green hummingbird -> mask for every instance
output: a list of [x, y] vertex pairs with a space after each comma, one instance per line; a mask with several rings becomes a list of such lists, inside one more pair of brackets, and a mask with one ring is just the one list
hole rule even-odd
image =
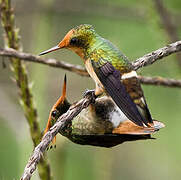
[[[41, 56], [48, 53], [62, 48], [66, 48], [72, 50], [81, 57], [89, 74], [95, 82], [96, 86], [94, 95], [99, 96], [105, 93], [110, 96], [123, 113], [127, 116], [128, 119], [140, 126], [153, 126], [153, 121], [145, 99], [139, 80], [138, 80], [136, 71], [135, 71], [125, 55], [115, 46], [108, 40], [105, 39], [98, 34], [97, 34], [92, 25], [83, 24], [76, 27], [70, 30], [63, 39], [58, 45], [44, 52], [40, 53]], [[86, 93], [93, 92], [90, 91]]]
[[[138, 126], [127, 118], [124, 113], [123, 113], [109, 96], [105, 95], [96, 99], [95, 98], [95, 103], [91, 104], [86, 108], [81, 111], [75, 118], [67, 123], [65, 122], [59, 131], [60, 134], [66, 137], [75, 143], [83, 145], [90, 145], [104, 147], [112, 147], [127, 141], [133, 141], [138, 140], [151, 139], [151, 134], [155, 132], [164, 127], [164, 124], [158, 121], [153, 120], [153, 127]], [[66, 94], [66, 77], [65, 75], [62, 94], [55, 104], [53, 106], [49, 114], [48, 122], [46, 128], [44, 132], [45, 133], [51, 128], [60, 116], [68, 110], [71, 104], [67, 99]], [[51, 143], [55, 144], [56, 136]]]

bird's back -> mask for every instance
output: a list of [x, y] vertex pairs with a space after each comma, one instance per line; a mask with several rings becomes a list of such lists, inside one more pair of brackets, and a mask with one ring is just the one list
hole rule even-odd
[[89, 51], [89, 58], [92, 59], [97, 62], [98, 61], [100, 61], [101, 65], [103, 65], [103, 63], [107, 61], [109, 62], [117, 69], [122, 73], [129, 72], [133, 69], [132, 68], [131, 64], [126, 56], [113, 44], [110, 41], [99, 36], [98, 36], [95, 42], [90, 48], [88, 51]]

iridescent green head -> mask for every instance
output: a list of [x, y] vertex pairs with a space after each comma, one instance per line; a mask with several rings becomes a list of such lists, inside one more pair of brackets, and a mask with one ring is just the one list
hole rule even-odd
[[85, 48], [90, 45], [95, 36], [96, 35], [95, 30], [94, 30], [92, 25], [85, 24], [77, 26], [73, 29], [72, 30], [72, 34], [70, 38], [69, 45], [72, 47], [80, 47]]
[[56, 46], [48, 50], [41, 53], [39, 54], [42, 55], [46, 54], [48, 53], [62, 48], [66, 48], [70, 49], [76, 53], [81, 57], [84, 58], [86, 50], [91, 46], [92, 46], [95, 40], [95, 38], [97, 35], [92, 25], [84, 24], [82, 24], [72, 29], [68, 32], [60, 43]]

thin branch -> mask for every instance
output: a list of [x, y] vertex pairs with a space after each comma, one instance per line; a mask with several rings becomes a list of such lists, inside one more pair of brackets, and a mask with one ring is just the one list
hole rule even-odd
[[[159, 14], [162, 25], [163, 25], [166, 32], [167, 33], [170, 40], [170, 42], [174, 42], [179, 40], [179, 36], [178, 34], [176, 25], [174, 24], [172, 19], [172, 15], [169, 11], [164, 4], [165, 3], [161, 0], [153, 0], [155, 5], [155, 9], [156, 9], [158, 14]], [[177, 61], [180, 67], [181, 67], [181, 53], [177, 53], [176, 55], [177, 59]]]
[[[22, 61], [17, 57], [11, 57], [11, 68], [14, 73], [16, 83], [19, 89], [20, 101], [24, 111], [24, 113], [29, 124], [31, 137], [35, 147], [39, 142], [41, 138], [41, 133], [40, 128], [38, 122], [37, 111], [34, 105], [32, 93], [29, 84], [28, 77], [25, 65], [23, 61]], [[11, 1], [9, 0], [0, 0], [0, 6], [1, 22], [3, 27], [5, 31], [5, 35], [4, 38], [6, 46], [10, 47], [14, 49], [19, 50], [21, 49], [19, 41], [19, 30], [16, 28], [15, 23], [15, 18], [13, 10], [11, 7]], [[41, 167], [41, 171], [39, 171], [40, 178], [46, 180], [44, 179], [50, 180], [51, 178], [50, 171], [50, 167], [48, 163], [45, 159], [42, 159], [40, 163], [39, 164], [40, 169]]]
[[[89, 77], [89, 76], [86, 70], [81, 66], [75, 65], [54, 59], [46, 59], [27, 53], [20, 52], [15, 50], [11, 48], [4, 49], [0, 48], [0, 56], [7, 57], [14, 57], [23, 60], [48, 65], [52, 67], [61, 68], [78, 74], [82, 76], [86, 76]], [[176, 42], [168, 45], [164, 47], [145, 55], [142, 57], [137, 59], [136, 61], [132, 62], [132, 64], [135, 70], [136, 70], [144, 66], [150, 65], [159, 59], [161, 59], [173, 53], [181, 51], [181, 40]], [[172, 87], [180, 87], [180, 80], [169, 79], [160, 77], [146, 77], [140, 76], [140, 82], [143, 84], [152, 85], [156, 85]]]
[[87, 108], [92, 101], [91, 97], [89, 96], [87, 96], [75, 104], [74, 104], [70, 107], [68, 111], [58, 118], [57, 122], [55, 123], [53, 127], [51, 127], [49, 131], [45, 134], [42, 140], [39, 145], [35, 148], [33, 153], [30, 158], [24, 170], [24, 172], [21, 178], [21, 180], [30, 180], [31, 177], [33, 173], [36, 169], [36, 167], [40, 159], [43, 155], [43, 154], [52, 140], [60, 130], [62, 129], [76, 116], [85, 108]]
[[142, 84], [150, 85], [165, 86], [170, 87], [174, 87], [181, 88], [181, 80], [170, 79], [161, 77], [148, 77], [138, 76], [139, 79]]
[[[88, 74], [86, 70], [81, 66], [70, 64], [63, 61], [61, 61], [54, 59], [46, 59], [30, 54], [17, 51], [13, 49], [7, 48], [9, 49], [4, 49], [0, 48], [0, 56], [10, 57], [14, 57], [18, 58], [22, 60], [39, 63], [47, 65], [54, 67], [61, 68], [71, 71], [83, 76], [88, 76]], [[152, 64], [158, 60], [175, 53], [181, 51], [181, 41], [177, 41], [177, 42], [170, 44], [164, 47], [147, 54], [142, 57], [141, 57], [134, 61], [132, 63], [133, 68], [136, 70], [144, 66], [147, 66]]]
[[177, 41], [177, 42], [170, 44], [168, 44], [168, 45], [164, 47], [147, 54], [133, 62], [132, 64], [135, 70], [136, 70], [144, 66], [146, 66], [150, 65], [154, 63], [158, 60], [170, 55], [177, 52], [181, 51], [181, 41]]
[[46, 59], [32, 54], [21, 52], [15, 50], [11, 48], [5, 48], [7, 49], [0, 48], [0, 56], [9, 57], [15, 57], [25, 61], [33, 62], [47, 65], [52, 67], [61, 68], [69, 71], [74, 72], [82, 76], [89, 76], [86, 70], [82, 66], [76, 65], [75, 65], [62, 61], [50, 58], [51, 59]]

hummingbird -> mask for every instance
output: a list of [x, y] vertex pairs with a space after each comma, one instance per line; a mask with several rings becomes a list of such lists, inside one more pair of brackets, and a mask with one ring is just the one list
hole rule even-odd
[[[158, 121], [154, 120], [152, 127], [139, 126], [129, 120], [126, 116], [109, 96], [105, 95], [95, 99], [95, 103], [91, 104], [86, 108], [81, 111], [75, 118], [64, 125], [59, 131], [60, 134], [66, 137], [73, 142], [78, 144], [85, 145], [89, 145], [103, 147], [112, 147], [127, 141], [144, 140], [148, 139], [152, 139], [151, 135], [155, 132], [164, 127], [164, 124]], [[45, 130], [44, 134], [51, 128], [60, 116], [68, 110], [71, 104], [67, 99], [66, 94], [66, 77], [65, 75], [63, 87], [62, 94], [57, 101], [53, 106], [49, 114], [48, 122]], [[51, 143], [55, 144], [56, 136]]]
[[145, 126], [149, 127], [153, 126], [153, 121], [145, 99], [144, 94], [139, 81], [137, 75], [127, 57], [114, 45], [110, 41], [105, 39], [98, 34], [94, 29], [92, 25], [82, 24], [72, 29], [68, 32], [60, 43], [56, 46], [45, 51], [38, 55], [42, 55], [64, 48], [69, 49], [76, 53], [83, 60], [86, 69], [89, 74], [94, 81], [96, 85], [95, 91], [88, 90], [85, 94], [92, 93], [96, 97], [101, 95], [106, 94], [111, 97], [116, 104], [125, 115], [130, 120], [139, 126]]

